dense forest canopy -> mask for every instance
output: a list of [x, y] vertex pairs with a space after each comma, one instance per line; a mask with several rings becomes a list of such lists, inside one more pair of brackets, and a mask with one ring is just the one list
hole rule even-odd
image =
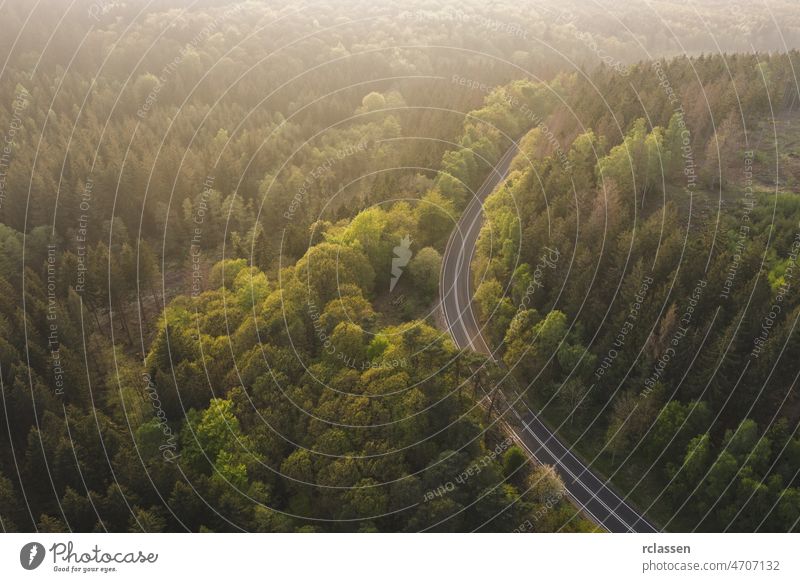
[[[798, 54], [679, 60], [636, 66], [630, 70], [631, 85], [620, 84], [614, 73], [595, 75], [591, 86], [580, 81], [570, 91], [584, 117], [580, 125], [564, 114], [549, 119], [571, 146], [564, 154], [552, 145], [541, 126], [526, 135], [512, 176], [486, 201], [487, 221], [482, 232], [474, 271], [477, 306], [499, 356], [525, 386], [524, 400], [562, 426], [567, 433], [667, 524], [679, 528], [789, 531], [798, 527], [798, 423], [796, 326], [799, 313], [796, 273], [800, 242], [795, 134], [800, 105], [795, 77]], [[595, 106], [587, 96], [594, 90], [608, 99], [609, 107]], [[698, 83], [672, 84], [692, 76]]]
[[[665, 529], [794, 531], [800, 521], [800, 402], [797, 398], [800, 228], [798, 47], [800, 15], [790, 1], [775, 1], [756, 15], [745, 2], [560, 2], [348, 2], [106, 1], [9, 0], [0, 7], [0, 265], [0, 526], [7, 531], [594, 531], [597, 526], [565, 494], [565, 485], [551, 467], [535, 463], [509, 434], [506, 409], [537, 410], [586, 459]], [[496, 360], [455, 347], [438, 310], [442, 256], [460, 214], [511, 146], [519, 146], [509, 178], [489, 196], [473, 263], [475, 310]]]

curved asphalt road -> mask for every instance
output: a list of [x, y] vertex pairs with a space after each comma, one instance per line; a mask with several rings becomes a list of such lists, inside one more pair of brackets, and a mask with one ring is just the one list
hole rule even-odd
[[[653, 533], [659, 531], [613, 490], [608, 483], [596, 475], [560, 441], [556, 435], [528, 408], [528, 413], [523, 416], [510, 407], [510, 412], [516, 416], [517, 422], [506, 426], [514, 432], [517, 439], [538, 462], [553, 466], [564, 482], [569, 496], [595, 522], [612, 532]], [[511, 162], [518, 149], [515, 144], [502, 156], [464, 211], [448, 242], [443, 258], [440, 276], [440, 301], [445, 322], [456, 346], [461, 349], [471, 349], [492, 357], [491, 351], [483, 338], [472, 307], [472, 281], [470, 267], [483, 219], [483, 201], [507, 176]]]

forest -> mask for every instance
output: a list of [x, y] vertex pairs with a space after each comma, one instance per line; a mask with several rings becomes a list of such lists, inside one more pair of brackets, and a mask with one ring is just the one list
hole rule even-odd
[[[626, 11], [599, 3], [365, 2], [292, 3], [158, 0], [147, 2], [9, 0], [0, 6], [0, 132], [0, 527], [7, 532], [329, 532], [594, 532], [602, 529], [571, 499], [557, 470], [532, 458], [505, 425], [511, 410], [534, 410], [657, 526], [668, 531], [797, 531], [800, 525], [800, 401], [797, 397], [800, 227], [800, 92], [798, 85], [800, 15], [789, 1], [773, 3], [781, 29], [764, 15], [749, 17], [746, 4], [707, 0], [713, 27], [688, 4], [640, 3]], [[443, 255], [459, 217], [510, 147], [519, 147], [508, 177], [487, 199], [472, 269], [475, 311], [492, 356], [458, 348], [443, 325], [439, 304]]]
[[[614, 71], [601, 72], [581, 88], [571, 87], [572, 107], [583, 112], [586, 131], [562, 112], [548, 121], [567, 146], [563, 155], [539, 126], [526, 135], [509, 181], [489, 197], [474, 272], [477, 309], [502, 360], [526, 388], [523, 395], [624, 488], [665, 525], [679, 530], [796, 531], [800, 514], [797, 373], [798, 346], [795, 328], [800, 310], [796, 276], [800, 236], [795, 134], [800, 107], [794, 76], [799, 54], [686, 59], [636, 66], [629, 71], [637, 92], [616, 81]], [[611, 106], [591, 108], [590, 92], [602, 93]], [[694, 78], [682, 86], [672, 80]]]

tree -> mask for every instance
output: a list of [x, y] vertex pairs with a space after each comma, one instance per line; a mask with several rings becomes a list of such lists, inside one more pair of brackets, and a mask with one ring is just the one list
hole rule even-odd
[[501, 343], [506, 333], [506, 329], [514, 316], [514, 308], [508, 297], [504, 295], [503, 288], [496, 279], [482, 281], [475, 292], [473, 299], [479, 321], [486, 325], [490, 342], [496, 346]]
[[209, 473], [213, 469], [212, 478], [221, 480], [233, 486], [242, 488], [247, 486], [246, 452], [252, 447], [249, 440], [241, 431], [239, 421], [233, 413], [233, 404], [232, 400], [215, 398], [210, 401], [208, 408], [201, 413], [191, 411], [187, 418], [192, 428], [181, 432], [182, 446], [182, 454], [187, 465], [199, 473]]
[[364, 96], [362, 100], [362, 108], [366, 111], [373, 111], [384, 108], [386, 104], [386, 100], [383, 95], [377, 92], [372, 92]]
[[685, 405], [674, 399], [666, 404], [658, 414], [648, 435], [644, 450], [650, 458], [661, 458], [670, 463], [680, 462], [680, 457], [686, 449], [691, 438], [709, 425], [710, 415], [707, 405], [703, 402], [695, 402]]
[[503, 359], [507, 367], [513, 371], [519, 365], [521, 373], [528, 377], [535, 371], [536, 367], [529, 354], [535, 339], [535, 328], [542, 319], [536, 310], [530, 309], [517, 313], [512, 320], [505, 335], [504, 342], [505, 349]]
[[409, 264], [409, 271], [415, 285], [421, 292], [422, 296], [429, 299], [436, 295], [439, 285], [439, 278], [441, 269], [442, 259], [438, 251], [431, 247], [425, 247], [418, 252], [412, 259]]
[[454, 206], [452, 200], [447, 199], [436, 189], [432, 189], [425, 194], [416, 206], [415, 211], [417, 223], [416, 225], [420, 245], [442, 248], [445, 242], [457, 221]]
[[581, 411], [585, 409], [588, 405], [587, 398], [589, 391], [583, 382], [577, 378], [571, 378], [562, 384], [558, 392], [558, 396], [565, 402], [568, 412], [568, 420], [572, 423], [577, 415], [578, 417]]
[[136, 507], [133, 514], [130, 519], [128, 532], [137, 533], [141, 532], [152, 533], [164, 532], [166, 529], [166, 520], [154, 510], [150, 510], [139, 507]]
[[508, 478], [512, 477], [528, 460], [527, 456], [518, 446], [512, 446], [503, 454], [503, 472], [505, 477]]
[[1, 472], [0, 474], [0, 527], [7, 532], [12, 532], [17, 530], [17, 526], [13, 519], [16, 515], [18, 509], [15, 505], [16, 496], [11, 481], [5, 477]]
[[527, 490], [525, 494], [527, 498], [537, 505], [543, 505], [557, 501], [565, 495], [566, 489], [562, 480], [553, 467], [548, 465], [537, 465], [527, 478]]
[[322, 243], [311, 248], [298, 262], [295, 270], [297, 279], [301, 284], [309, 286], [311, 292], [316, 294], [322, 304], [326, 303], [339, 295], [339, 287], [346, 285], [355, 285], [367, 293], [372, 293], [375, 277], [375, 272], [364, 253], [357, 248], [329, 243]]
[[358, 213], [346, 227], [339, 238], [344, 244], [353, 246], [366, 254], [374, 272], [378, 275], [379, 280], [388, 279], [388, 266], [391, 262], [391, 257], [393, 242], [390, 235], [387, 231], [388, 217], [387, 212], [379, 207], [372, 207]]
[[618, 454], [628, 452], [637, 441], [637, 436], [635, 427], [636, 421], [635, 417], [639, 404], [637, 396], [629, 391], [621, 394], [615, 401], [612, 410], [612, 415], [606, 435], [607, 447], [612, 452], [612, 462]]
[[681, 504], [685, 499], [686, 493], [693, 490], [705, 475], [707, 470], [714, 458], [709, 435], [705, 433], [694, 437], [687, 446], [683, 460], [681, 464], [668, 466], [668, 470], [672, 479], [669, 490], [671, 498]]

